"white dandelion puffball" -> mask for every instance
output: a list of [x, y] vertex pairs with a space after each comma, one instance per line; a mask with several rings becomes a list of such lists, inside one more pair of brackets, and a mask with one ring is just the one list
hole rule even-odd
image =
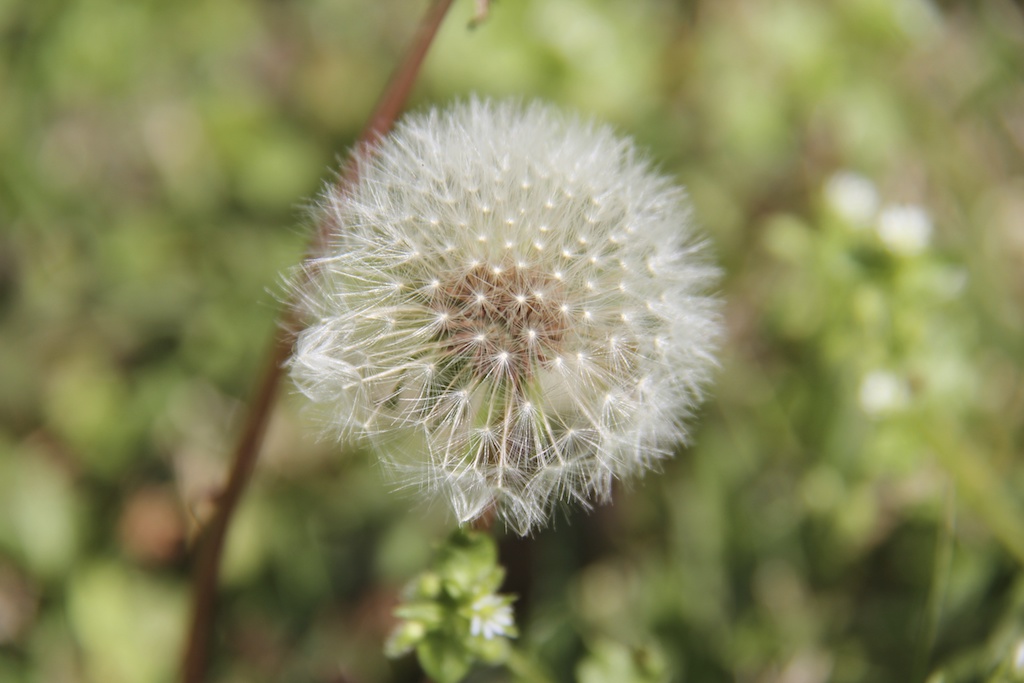
[[687, 436], [683, 421], [697, 404], [712, 367], [720, 324], [716, 299], [706, 294], [719, 277], [690, 228], [690, 206], [683, 190], [653, 171], [628, 139], [545, 106], [472, 101], [406, 118], [371, 151], [356, 155], [358, 178], [348, 190], [327, 189], [317, 219], [328, 222], [331, 238], [323, 254], [308, 261], [296, 287], [306, 326], [297, 338], [289, 370], [300, 390], [322, 408], [327, 426], [343, 438], [368, 444], [408, 482], [448, 502], [461, 523], [475, 519], [491, 508], [521, 535], [544, 524], [558, 500], [584, 504], [608, 499], [612, 480], [645, 470]]

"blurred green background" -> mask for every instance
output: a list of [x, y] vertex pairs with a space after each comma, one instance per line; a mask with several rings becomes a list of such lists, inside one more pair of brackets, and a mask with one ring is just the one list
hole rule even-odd
[[[612, 122], [690, 189], [698, 219], [722, 260], [728, 332], [718, 379], [689, 447], [657, 473], [617, 490], [615, 504], [586, 514], [571, 510], [533, 539], [502, 538], [502, 550], [523, 636], [518, 640], [561, 680], [600, 683], [675, 681], [758, 683], [1024, 681], [1024, 10], [1011, 0], [499, 0], [485, 26], [467, 30], [474, 3], [460, 0], [432, 50], [413, 100], [418, 108], [474, 93], [544, 98]], [[357, 134], [425, 6], [423, 0], [0, 0], [0, 683], [158, 683], [174, 680], [188, 602], [188, 539], [209, 506], [273, 327], [284, 273], [300, 257], [309, 227], [304, 207]], [[225, 682], [419, 682], [413, 662], [385, 660], [381, 652], [398, 591], [430, 558], [452, 521], [393, 490], [370, 457], [319, 441], [298, 397], [287, 391], [230, 540], [213, 679]], [[480, 669], [472, 681], [510, 681], [503, 671]]]

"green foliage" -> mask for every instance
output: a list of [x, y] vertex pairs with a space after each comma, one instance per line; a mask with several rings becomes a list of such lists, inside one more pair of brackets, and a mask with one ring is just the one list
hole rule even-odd
[[[1024, 18], [1015, 2], [956, 3], [925, 0], [519, 0], [493, 3], [490, 21], [467, 31], [474, 2], [460, 0], [434, 47], [416, 92], [417, 106], [479, 93], [544, 98], [612, 122], [689, 188], [696, 214], [727, 273], [722, 286], [729, 332], [713, 397], [701, 410], [693, 443], [643, 482], [616, 492], [614, 505], [579, 513], [523, 542], [497, 537], [521, 632], [511, 653], [469, 652], [467, 596], [498, 590], [492, 548], [447, 546], [404, 603], [393, 643], [418, 650], [438, 679], [452, 679], [472, 661], [506, 657], [505, 666], [473, 668], [473, 681], [604, 680], [999, 683], [1021, 679], [1024, 448], [1024, 82]], [[274, 323], [281, 274], [299, 260], [306, 240], [303, 207], [364, 122], [424, 5], [406, 0], [190, 0], [172, 3], [119, 0], [6, 0], [0, 3], [0, 662], [0, 682], [165, 683], [174, 680], [190, 575], [186, 551], [196, 522], [207, 514]], [[383, 657], [401, 584], [430, 565], [431, 545], [451, 530], [443, 511], [415, 508], [409, 495], [389, 490], [371, 457], [316, 441], [299, 402], [286, 391], [229, 545], [212, 679], [250, 682], [389, 681], [421, 680], [410, 660]], [[927, 238], [895, 238], [881, 216], [896, 207], [917, 207], [932, 227]]]
[[590, 656], [580, 662], [577, 668], [577, 683], [657, 683], [669, 680], [665, 668], [664, 656], [657, 650], [648, 647], [630, 648], [614, 641], [602, 640], [594, 645]]
[[493, 539], [486, 534], [461, 530], [454, 533], [442, 547], [432, 569], [419, 575], [408, 587], [404, 601], [394, 612], [400, 620], [385, 648], [388, 656], [397, 657], [414, 650], [423, 669], [438, 683], [457, 683], [465, 677], [474, 663], [501, 664], [507, 660], [510, 652], [508, 639], [518, 636], [510, 607], [515, 598], [495, 593], [504, 579], [504, 571], [497, 563], [497, 550]]

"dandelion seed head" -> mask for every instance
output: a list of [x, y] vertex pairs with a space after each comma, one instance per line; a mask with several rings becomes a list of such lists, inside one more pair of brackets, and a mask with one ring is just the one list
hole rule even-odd
[[631, 144], [606, 128], [561, 114], [548, 106], [473, 101], [407, 118], [369, 154], [358, 157], [358, 181], [345, 192], [327, 189], [319, 218], [330, 223], [331, 242], [324, 254], [308, 261], [296, 287], [305, 322], [288, 365], [299, 389], [323, 409], [328, 430], [373, 446], [404, 480], [447, 502], [461, 523], [493, 507], [512, 528], [524, 534], [546, 523], [556, 502], [573, 501], [586, 505], [608, 499], [612, 480], [642, 472], [687, 437], [685, 419], [700, 400], [712, 367], [720, 325], [716, 300], [707, 294], [719, 277], [691, 228], [689, 204], [683, 191], [652, 170]]

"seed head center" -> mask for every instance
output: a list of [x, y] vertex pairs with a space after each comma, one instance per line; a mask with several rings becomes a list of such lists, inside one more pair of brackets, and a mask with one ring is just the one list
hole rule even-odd
[[518, 385], [531, 377], [537, 365], [558, 351], [568, 330], [567, 308], [563, 295], [564, 285], [552, 276], [538, 269], [518, 264], [476, 263], [466, 269], [440, 279], [440, 286], [433, 288], [430, 305], [439, 323], [439, 343], [452, 357], [469, 361], [479, 376], [486, 376]]

